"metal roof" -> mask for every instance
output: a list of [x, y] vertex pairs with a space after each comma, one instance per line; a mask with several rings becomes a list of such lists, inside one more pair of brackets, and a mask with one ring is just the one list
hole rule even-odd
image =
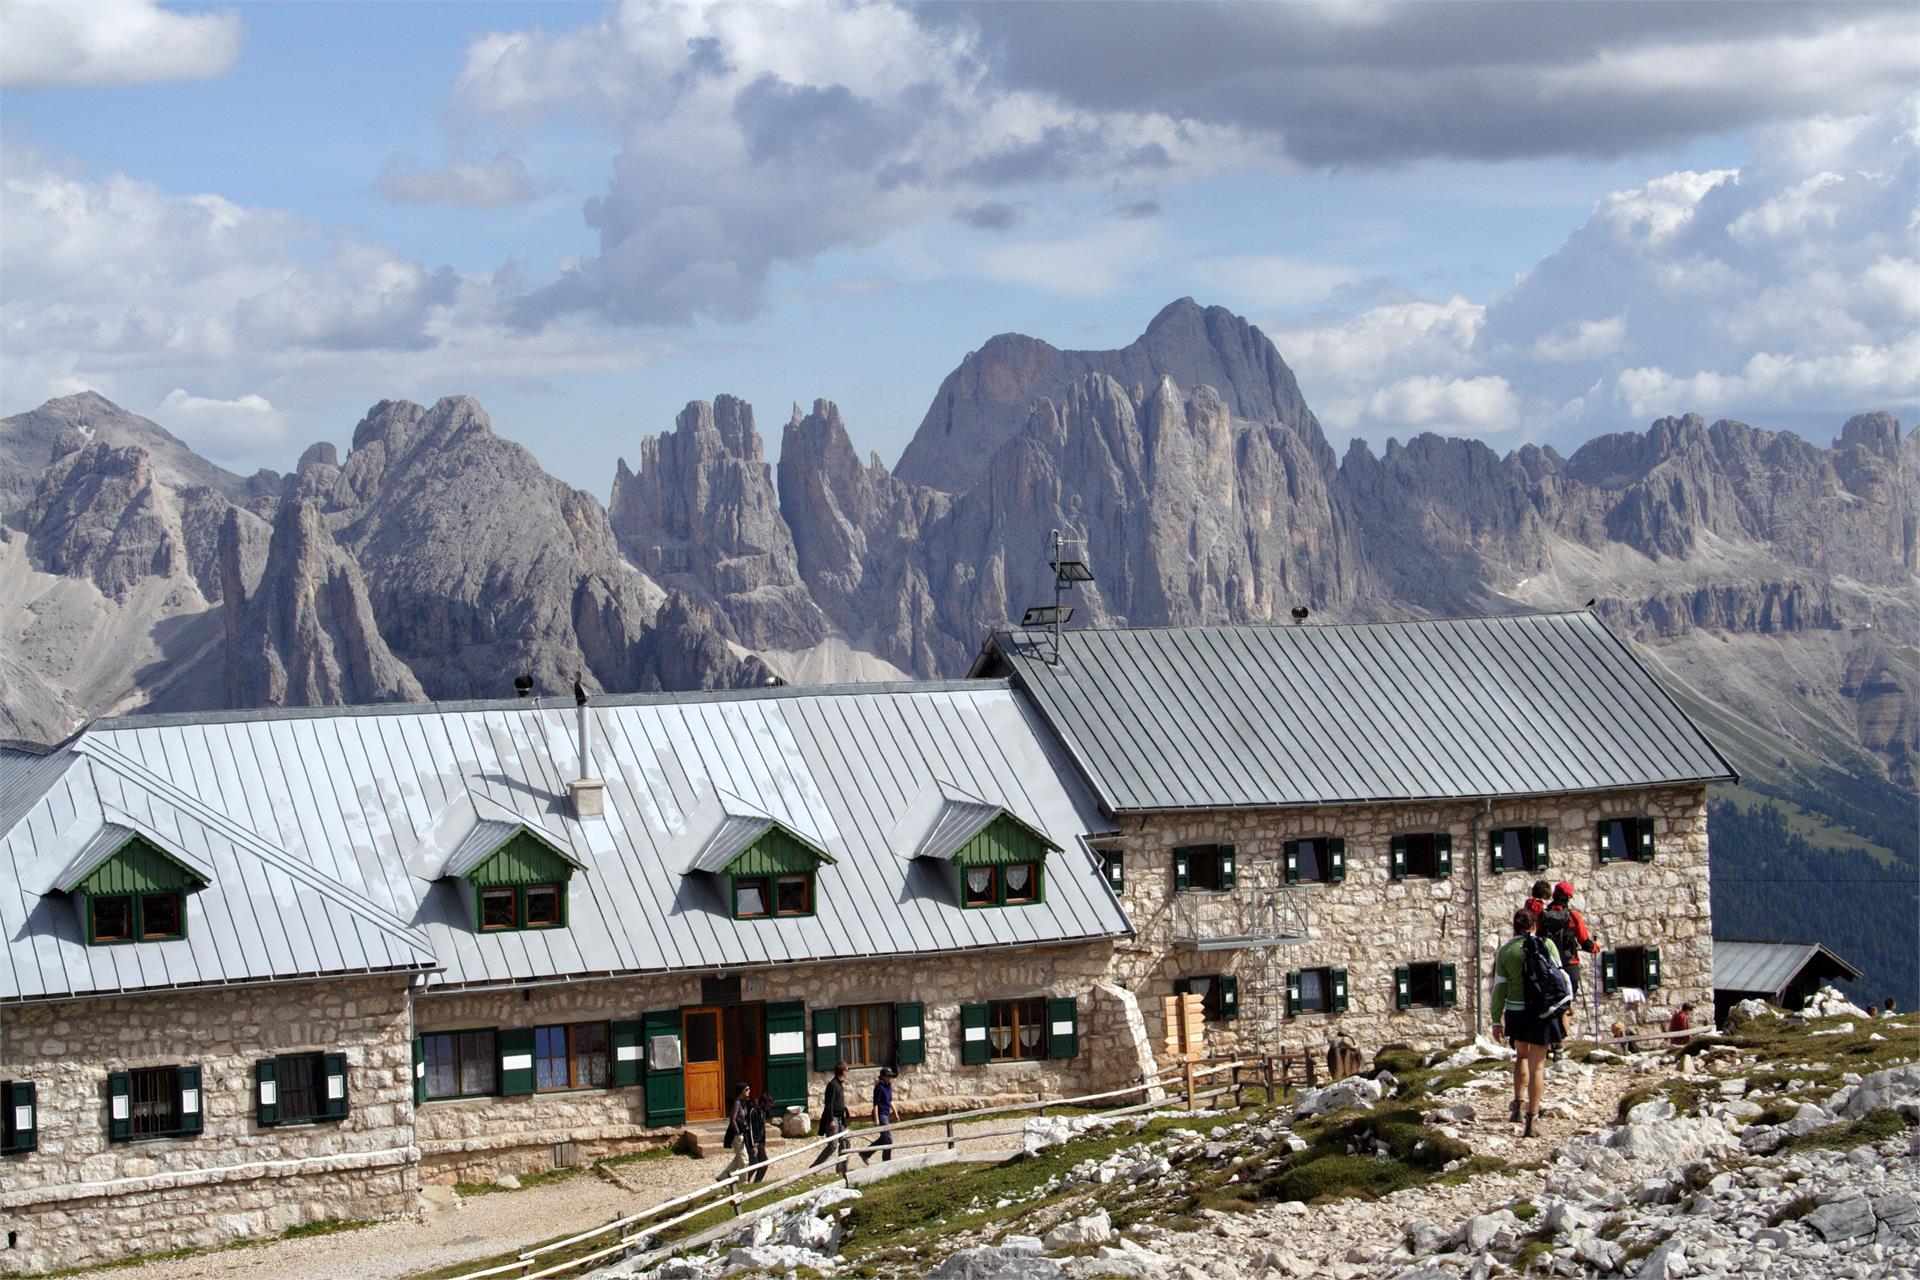
[[1403, 623], [1069, 630], [1061, 633], [1057, 665], [1043, 632], [1001, 632], [991, 638], [974, 670], [991, 671], [1000, 657], [1038, 704], [1110, 812], [1270, 806], [1546, 794], [1735, 778], [1735, 772], [1656, 680], [1594, 616], [1582, 612]]
[[141, 832], [135, 825], [119, 821], [107, 821], [56, 876], [52, 887], [61, 892], [73, 892], [87, 876], [131, 839], [141, 836], [204, 883], [210, 882], [214, 873], [211, 867], [184, 850], [172, 846], [168, 840], [151, 832]]
[[949, 861], [984, 828], [1004, 815], [1036, 836], [1054, 851], [1060, 851], [1060, 846], [1032, 824], [1003, 808], [974, 797], [949, 783], [941, 782], [942, 803], [932, 826], [916, 848], [914, 856]]
[[573, 855], [538, 828], [519, 821], [494, 819], [480, 819], [455, 848], [440, 870], [440, 878], [464, 876], [476, 868], [509, 840], [523, 832], [549, 849], [556, 855], [577, 869], [585, 868]]
[[769, 830], [780, 829], [814, 854], [822, 862], [830, 865], [836, 862], [817, 841], [780, 823], [770, 815], [738, 797], [723, 793], [717, 797], [722, 807], [718, 824], [687, 866], [686, 873], [721, 873]]
[[1714, 938], [1713, 943], [1713, 986], [1716, 991], [1740, 994], [1760, 994], [1777, 1001], [1806, 966], [1818, 957], [1824, 957], [1832, 967], [1832, 974], [1850, 981], [1860, 978], [1860, 971], [1820, 944], [1808, 942], [1734, 940]]
[[[430, 982], [446, 986], [1046, 944], [1127, 934], [1130, 926], [1081, 835], [1111, 826], [1028, 700], [1001, 681], [959, 681], [594, 700], [594, 772], [605, 782], [605, 818], [573, 819], [565, 785], [577, 772], [571, 700], [125, 718], [97, 725], [71, 744], [80, 765], [60, 775], [0, 840], [0, 1000], [369, 968], [440, 965]], [[87, 949], [68, 903], [48, 895], [52, 877], [109, 818], [108, 807], [130, 813], [214, 865], [213, 885], [192, 897], [187, 941]], [[1046, 902], [1003, 912], [963, 911], [940, 867], [912, 860], [907, 813], [944, 778], [1027, 819], [1071, 853], [1051, 871]], [[565, 929], [475, 934], [455, 883], [434, 878], [477, 823], [521, 821], [578, 859]], [[712, 837], [725, 792], [825, 848], [836, 863], [819, 871], [816, 916], [735, 922], [713, 878], [683, 874], [692, 853]]]

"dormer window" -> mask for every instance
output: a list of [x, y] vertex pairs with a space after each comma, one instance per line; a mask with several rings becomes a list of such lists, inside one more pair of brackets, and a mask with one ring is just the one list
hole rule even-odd
[[1032, 905], [1044, 901], [1045, 855], [1061, 849], [1040, 830], [1006, 810], [942, 784], [942, 807], [915, 855], [947, 862], [952, 868], [957, 902], [964, 910]]
[[91, 839], [56, 880], [55, 888], [75, 895], [86, 942], [90, 945], [114, 945], [181, 940], [187, 936], [186, 895], [211, 883], [211, 870], [127, 827], [108, 823]]
[[568, 921], [567, 890], [573, 873], [585, 868], [554, 840], [526, 823], [483, 819], [461, 843], [443, 869], [442, 876], [457, 878], [472, 901], [472, 918], [477, 932], [488, 933], [565, 927]]
[[710, 874], [720, 882], [731, 919], [743, 921], [806, 917], [815, 914], [817, 870], [835, 862], [818, 843], [736, 797], [722, 797], [725, 807], [720, 823], [686, 868], [688, 874]]

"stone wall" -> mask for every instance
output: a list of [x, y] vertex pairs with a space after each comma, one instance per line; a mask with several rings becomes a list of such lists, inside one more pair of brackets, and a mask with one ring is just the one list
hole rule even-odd
[[[417, 1180], [412, 1135], [408, 1001], [403, 978], [369, 978], [17, 1005], [0, 1015], [0, 1078], [34, 1080], [38, 1097], [38, 1150], [0, 1160], [0, 1230], [17, 1233], [13, 1250], [0, 1251], [0, 1274], [18, 1274], [111, 1261], [131, 1254], [220, 1245], [323, 1219], [372, 1219], [416, 1212]], [[160, 1065], [198, 1065], [202, 1074], [203, 1133], [188, 1137], [108, 1142], [108, 1071]], [[255, 1121], [254, 1070], [258, 1058], [304, 1051], [342, 1052], [347, 1058], [349, 1113], [343, 1119], [303, 1125], [261, 1126]]]
[[[926, 958], [792, 966], [742, 974], [742, 1001], [802, 1001], [808, 1006], [808, 1114], [818, 1116], [828, 1074], [812, 1070], [811, 1009], [880, 1002], [920, 1001], [924, 1006], [925, 1063], [902, 1068], [895, 1099], [903, 1115], [929, 1114], [964, 1106], [1027, 1100], [1040, 1093], [1077, 1094], [1134, 1082], [1140, 1060], [1131, 1028], [1112, 1000], [1095, 1000], [1092, 988], [1109, 972], [1112, 944], [1104, 943], [989, 951]], [[583, 1162], [660, 1140], [673, 1132], [646, 1127], [643, 1086], [429, 1101], [417, 1113], [423, 1178], [431, 1182], [481, 1181], [553, 1168], [555, 1144], [572, 1143]], [[417, 1024], [422, 1032], [636, 1019], [644, 1012], [703, 1004], [699, 975], [580, 982], [551, 986], [424, 995], [417, 1002]], [[1040, 995], [1076, 996], [1080, 1031], [1079, 1053], [1073, 1059], [969, 1066], [960, 1064], [960, 1004]], [[848, 1107], [859, 1118], [865, 1109], [878, 1068], [849, 1070]]]
[[[1127, 817], [1121, 821], [1125, 868], [1124, 904], [1138, 936], [1117, 948], [1114, 977], [1136, 990], [1157, 1050], [1165, 1033], [1161, 1003], [1181, 977], [1230, 973], [1238, 978], [1239, 1019], [1208, 1024], [1210, 1050], [1322, 1052], [1337, 1030], [1368, 1050], [1393, 1041], [1442, 1042], [1483, 1029], [1493, 956], [1511, 933], [1511, 918], [1536, 878], [1569, 881], [1600, 947], [1660, 946], [1664, 979], [1647, 1004], [1629, 1006], [1620, 994], [1601, 998], [1600, 1021], [1659, 1025], [1683, 999], [1711, 1009], [1711, 932], [1704, 786], [1493, 801], [1354, 806]], [[1288, 901], [1309, 940], [1272, 947], [1202, 952], [1177, 945], [1183, 919], [1226, 933], [1253, 927], [1262, 891]], [[1229, 894], [1174, 893], [1172, 848], [1210, 842], [1236, 845], [1237, 889]], [[1288, 970], [1345, 967], [1350, 990], [1348, 1012], [1280, 1017]], [[1283, 844], [1290, 839], [1337, 835], [1346, 841], [1345, 881], [1282, 886]], [[1393, 978], [1398, 964], [1446, 962], [1457, 967], [1458, 1003], [1454, 1008], [1395, 1009]], [[1390, 877], [1389, 841], [1397, 833], [1448, 831], [1452, 838], [1452, 874], [1444, 879]], [[1490, 872], [1489, 832], [1507, 826], [1548, 826], [1550, 868], [1539, 877], [1524, 871]], [[1653, 816], [1657, 850], [1653, 863], [1598, 862], [1595, 827], [1603, 817]], [[1579, 1033], [1590, 1030], [1598, 964], [1587, 964]]]

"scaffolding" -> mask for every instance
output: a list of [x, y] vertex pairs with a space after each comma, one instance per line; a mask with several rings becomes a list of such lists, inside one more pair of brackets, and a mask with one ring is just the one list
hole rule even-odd
[[1278, 865], [1244, 866], [1241, 882], [1231, 889], [1216, 891], [1184, 891], [1174, 895], [1172, 935], [1176, 947], [1195, 952], [1260, 951], [1258, 989], [1240, 993], [1241, 1016], [1272, 1027], [1272, 1046], [1280, 1046], [1287, 1013], [1284, 975], [1280, 968], [1284, 947], [1310, 941], [1309, 928], [1296, 887], [1285, 884]]

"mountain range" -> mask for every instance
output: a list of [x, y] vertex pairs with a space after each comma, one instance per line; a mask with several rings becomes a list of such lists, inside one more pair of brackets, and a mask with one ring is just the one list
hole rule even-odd
[[1274, 344], [1239, 316], [1182, 298], [1118, 351], [1066, 351], [1022, 334], [995, 336], [948, 375], [895, 468], [859, 455], [831, 401], [792, 411], [771, 465], [750, 405], [729, 395], [693, 403], [618, 465], [606, 504], [549, 476], [468, 397], [376, 404], [355, 428], [347, 454], [317, 443], [286, 473], [238, 477], [199, 457], [162, 427], [89, 392], [0, 421], [0, 600], [8, 623], [0, 667], [0, 736], [51, 741], [107, 711], [506, 696], [521, 673], [543, 690], [644, 690], [963, 673], [985, 633], [1052, 597], [1049, 532], [1081, 538], [1096, 579], [1075, 591], [1079, 623], [1276, 622], [1303, 605], [1317, 621], [1592, 607], [1639, 651], [1727, 751], [1747, 781], [1720, 804], [1771, 806], [1808, 849], [1853, 853], [1896, 878], [1915, 862], [1914, 803], [1920, 772], [1920, 444], [1886, 412], [1851, 417], [1825, 446], [1788, 433], [1688, 415], [1592, 440], [1571, 454], [1427, 434], [1335, 452]]

